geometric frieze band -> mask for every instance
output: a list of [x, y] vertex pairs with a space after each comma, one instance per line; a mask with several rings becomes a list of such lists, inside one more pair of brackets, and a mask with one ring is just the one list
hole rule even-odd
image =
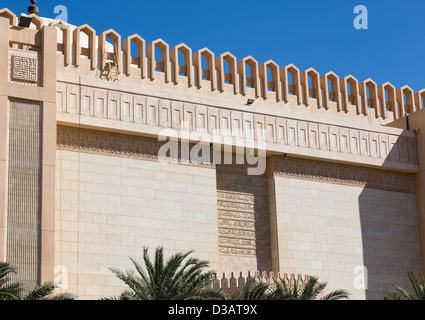
[[298, 147], [303, 150], [326, 152], [336, 154], [358, 156], [375, 159], [387, 160], [391, 163], [401, 163], [417, 165], [416, 137], [405, 134], [390, 133], [385, 129], [373, 131], [352, 126], [324, 123], [318, 121], [288, 118], [274, 115], [262, 114], [193, 103], [189, 103], [125, 92], [58, 82], [57, 89], [57, 112], [65, 113], [136, 124], [146, 128], [146, 125], [158, 128], [170, 128], [176, 130], [199, 131], [234, 137], [264, 141], [268, 143]]
[[346, 165], [327, 162], [298, 159], [286, 159], [274, 157], [274, 173], [276, 176], [322, 182], [336, 184], [347, 185], [365, 188], [380, 189], [384, 190], [411, 193], [415, 193], [414, 178], [414, 174], [391, 171]]

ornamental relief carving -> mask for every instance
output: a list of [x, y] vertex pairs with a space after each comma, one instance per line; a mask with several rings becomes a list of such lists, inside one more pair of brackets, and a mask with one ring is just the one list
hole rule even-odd
[[224, 238], [220, 238], [219, 241], [219, 245], [225, 246], [228, 245], [234, 247], [252, 247], [253, 250], [255, 250], [256, 245], [255, 240], [241, 239]]
[[224, 218], [231, 219], [242, 220], [255, 221], [255, 215], [254, 213], [240, 212], [229, 211], [221, 209], [219, 210], [218, 211], [218, 217], [221, 218], [226, 219]]
[[414, 178], [413, 174], [391, 171], [381, 170], [363, 167], [356, 167], [347, 165], [300, 159], [288, 159], [286, 160], [274, 157], [274, 172], [276, 176], [314, 181], [336, 184], [348, 185], [357, 187], [378, 189], [410, 193], [415, 193]]
[[239, 255], [252, 257], [256, 257], [256, 233], [254, 203], [254, 195], [251, 194], [217, 190], [218, 226], [218, 240], [220, 253], [224, 255]]
[[231, 247], [225, 247], [219, 246], [219, 253], [225, 255], [235, 255], [242, 256], [255, 257], [256, 255], [256, 250], [254, 249], [246, 249]]
[[229, 229], [223, 228], [219, 228], [218, 232], [219, 236], [228, 237], [246, 238], [251, 239], [255, 239], [255, 231], [249, 230]]
[[41, 73], [41, 54], [37, 52], [27, 51], [15, 49], [10, 49], [9, 56], [9, 81], [13, 83], [23, 84], [28, 85], [35, 86], [40, 85]]
[[254, 196], [249, 194], [245, 194], [239, 193], [241, 194], [236, 193], [224, 192], [218, 191], [217, 194], [217, 198], [220, 200], [228, 200], [242, 202], [246, 202], [253, 203], [254, 201]]
[[[112, 133], [70, 127], [58, 126], [57, 131], [57, 148], [61, 150], [118, 157], [143, 160], [152, 161], [158, 161], [162, 160], [158, 156], [160, 148], [164, 142], [149, 138]], [[199, 167], [204, 167], [213, 168], [214, 164], [202, 163], [194, 163], [186, 161], [180, 157], [177, 159], [169, 159], [173, 163], [177, 163], [180, 165], [193, 165]]]
[[228, 209], [244, 211], [253, 212], [254, 210], [254, 205], [249, 203], [244, 203], [234, 202], [224, 201], [218, 200], [218, 204], [220, 208], [224, 209]]
[[220, 219], [218, 219], [218, 223], [219, 227], [224, 227], [242, 229], [255, 230], [255, 223], [251, 222], [234, 220]]

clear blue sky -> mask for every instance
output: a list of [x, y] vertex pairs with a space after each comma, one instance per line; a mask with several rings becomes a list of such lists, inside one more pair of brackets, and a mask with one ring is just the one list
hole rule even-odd
[[[282, 67], [292, 63], [302, 70], [313, 67], [321, 74], [332, 71], [341, 77], [351, 74], [360, 81], [371, 78], [380, 85], [388, 81], [398, 88], [404, 85], [408, 85], [417, 91], [425, 87], [425, 0], [419, 0], [227, 0], [208, 0], [116, 1], [61, 0], [39, 0], [40, 16], [55, 18], [54, 8], [58, 5], [65, 5], [68, 9], [69, 23], [76, 25], [87, 23], [99, 33], [111, 28], [120, 33], [123, 38], [138, 32], [148, 43], [160, 37], [172, 47], [182, 42], [191, 47], [194, 52], [206, 46], [217, 55], [229, 51], [239, 59], [251, 55], [260, 63], [272, 59]], [[368, 30], [356, 30], [352, 24], [356, 16], [353, 11], [356, 5], [365, 5], [368, 9]], [[7, 7], [17, 14], [24, 12], [29, 4], [28, 0], [2, 1], [1, 7]]]

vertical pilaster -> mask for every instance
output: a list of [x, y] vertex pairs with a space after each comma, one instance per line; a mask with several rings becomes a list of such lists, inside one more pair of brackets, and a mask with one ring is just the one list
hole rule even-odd
[[[1, 63], [0, 66], [0, 261], [4, 261], [6, 252], [5, 251], [6, 245], [5, 241], [6, 233], [6, 197], [7, 189], [6, 185], [7, 167], [7, 136], [8, 98], [6, 94], [6, 90], [8, 75], [8, 63]], [[0, 19], [0, 61], [8, 61], [9, 47], [9, 21], [6, 19]]]
[[271, 254], [272, 264], [272, 269], [275, 274], [279, 274], [277, 273], [280, 272], [279, 253], [278, 230], [278, 218], [277, 214], [276, 193], [276, 183], [274, 173], [274, 156], [267, 157], [267, 170], [266, 172], [268, 180], [269, 200], [270, 227]]
[[42, 193], [41, 216], [41, 262], [40, 279], [42, 283], [53, 280], [54, 264], [54, 242], [55, 220], [55, 175], [56, 153], [56, 64], [57, 32], [55, 27], [45, 26], [43, 29], [43, 40], [42, 44], [43, 62], [43, 89], [44, 91], [42, 131]]

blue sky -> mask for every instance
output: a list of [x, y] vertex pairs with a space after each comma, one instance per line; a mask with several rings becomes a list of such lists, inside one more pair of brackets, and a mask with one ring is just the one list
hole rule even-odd
[[[272, 58], [281, 67], [292, 63], [302, 70], [312, 67], [322, 74], [333, 70], [340, 78], [351, 74], [360, 81], [371, 78], [380, 85], [388, 81], [398, 88], [406, 84], [416, 91], [425, 88], [425, 25], [424, 21], [425, 1], [421, 0], [260, 0], [208, 0], [116, 1], [49, 0], [40, 0], [37, 4], [40, 9], [40, 16], [55, 18], [54, 8], [58, 5], [65, 5], [68, 9], [69, 23], [76, 25], [87, 23], [99, 33], [111, 28], [120, 33], [123, 38], [138, 32], [148, 43], [161, 37], [171, 47], [183, 42], [192, 48], [194, 52], [206, 46], [217, 55], [229, 51], [239, 60], [251, 54], [260, 64]], [[368, 10], [368, 30], [356, 30], [352, 24], [357, 15], [353, 12], [356, 5], [365, 5]], [[0, 7], [7, 7], [17, 14], [26, 11], [29, 1], [2, 1]]]

